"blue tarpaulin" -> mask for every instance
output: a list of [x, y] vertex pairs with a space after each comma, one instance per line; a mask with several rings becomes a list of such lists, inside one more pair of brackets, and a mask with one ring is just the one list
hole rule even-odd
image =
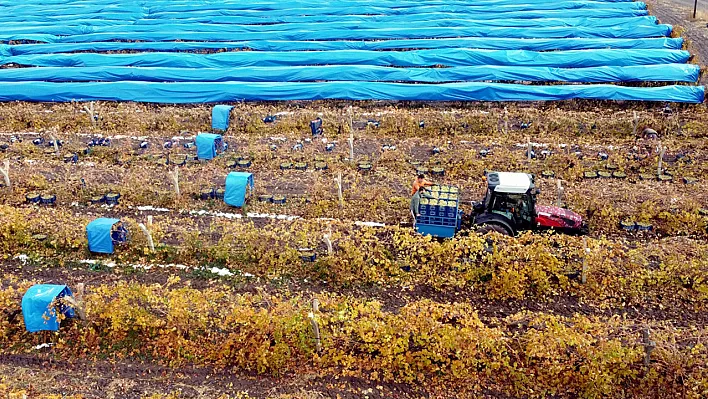
[[466, 37], [515, 38], [604, 38], [608, 39], [625, 38], [644, 38], [669, 36], [672, 30], [672, 25], [657, 25], [594, 27], [577, 26], [573, 27], [532, 27], [524, 29], [513, 27], [496, 27], [492, 26], [476, 27], [411, 27], [368, 29], [329, 29], [317, 31], [312, 30], [248, 32], [242, 31], [210, 32], [187, 30], [161, 30], [153, 32], [129, 32], [120, 31], [80, 34], [63, 36], [39, 33], [5, 33], [0, 31], [0, 42], [27, 40], [49, 43], [81, 43], [116, 40], [131, 41], [173, 41], [177, 40], [208, 41], [222, 41], [226, 38], [232, 41], [235, 35], [241, 40], [369, 40]]
[[227, 176], [225, 184], [225, 189], [224, 202], [229, 205], [237, 207], [242, 207], [244, 203], [248, 185], [252, 191], [254, 187], [254, 181], [252, 173], [242, 172], [230, 172]]
[[206, 55], [185, 53], [100, 54], [83, 53], [79, 54], [47, 54], [6, 57], [0, 57], [0, 63], [12, 63], [30, 66], [53, 67], [97, 67], [120, 66], [194, 68], [216, 68], [258, 66], [262, 67], [279, 66], [336, 65], [368, 65], [410, 67], [493, 65], [520, 66], [540, 66], [573, 68], [603, 66], [619, 66], [650, 65], [687, 62], [690, 55], [689, 51], [658, 49], [653, 50], [617, 49], [580, 50], [549, 52], [533, 52], [521, 50], [438, 49], [434, 50], [392, 51], [343, 50], [323, 52], [255, 52], [251, 51], [218, 53]]
[[55, 302], [55, 300], [63, 297], [72, 295], [71, 290], [65, 285], [60, 285], [38, 284], [29, 288], [22, 298], [22, 309], [24, 321], [27, 331], [32, 332], [42, 331], [46, 330], [51, 331], [58, 331], [60, 324], [57, 312], [69, 318], [74, 317], [74, 311], [71, 307]]
[[[165, 24], [165, 20], [153, 19], [145, 19], [128, 22], [117, 20], [89, 19], [71, 21], [64, 25], [48, 22], [36, 22], [30, 25], [25, 22], [2, 22], [5, 33], [29, 33], [41, 31], [43, 33], [58, 35], [97, 33], [108, 29], [125, 31], [124, 27], [130, 27], [132, 31], [156, 31], [156, 26], [160, 25], [166, 30], [182, 29], [206, 31], [237, 27], [253, 31], [276, 30], [308, 30], [330, 28], [343, 28], [348, 27], [353, 29], [383, 27], [414, 23], [418, 26], [440, 27], [449, 26], [474, 26], [529, 27], [529, 18], [515, 18], [493, 19], [463, 16], [447, 13], [431, 15], [422, 14], [408, 15], [364, 16], [295, 16], [270, 20], [268, 25], [262, 25], [264, 19], [256, 17], [216, 17], [187, 20], [175, 20], [170, 24]], [[613, 18], [577, 17], [554, 18], [550, 17], [534, 19], [533, 24], [537, 27], [578, 26], [604, 27], [625, 25], [650, 25], [658, 23], [655, 16], [626, 16]]]
[[111, 233], [112, 226], [121, 221], [119, 219], [107, 218], [98, 218], [89, 223], [86, 228], [89, 248], [90, 252], [99, 253], [112, 254], [114, 251], [114, 246]]
[[0, 45], [0, 55], [5, 57], [23, 55], [86, 52], [127, 51], [178, 52], [212, 50], [234, 50], [249, 49], [257, 51], [320, 51], [343, 50], [373, 50], [452, 48], [470, 48], [496, 50], [554, 51], [596, 49], [667, 49], [680, 50], [683, 45], [683, 38], [612, 39], [584, 38], [537, 39], [477, 38], [449, 38], [447, 39], [413, 39], [370, 41], [252, 41], [230, 42], [114, 42], [66, 43], [10, 45]]
[[[314, 14], [306, 15], [274, 15], [270, 13], [266, 16], [244, 13], [236, 11], [222, 10], [217, 12], [203, 11], [184, 13], [165, 13], [153, 14], [139, 13], [133, 14], [102, 12], [98, 14], [92, 13], [78, 13], [70, 11], [62, 15], [34, 15], [10, 14], [0, 15], [0, 22], [60, 23], [66, 21], [79, 21], [83, 19], [93, 21], [110, 21], [114, 24], [131, 22], [138, 24], [160, 23], [166, 21], [216, 23], [220, 24], [229, 23], [237, 23], [260, 24], [265, 22], [272, 23], [299, 22], [320, 22], [327, 21], [333, 18], [346, 18], [354, 16], [365, 17], [397, 17], [410, 18], [410, 22], [416, 22], [420, 20], [429, 20], [432, 16], [425, 14], [397, 15], [379, 14], [363, 14], [359, 12], [343, 15]], [[447, 11], [431, 15], [444, 17], [451, 16], [488, 20], [502, 19], [579, 18], [619, 18], [643, 16], [649, 15], [646, 10], [634, 10], [603, 8], [602, 9], [580, 10], [541, 10], [511, 11], [502, 13], [470, 12], [463, 15]]]
[[[673, 82], [697, 82], [700, 71], [699, 65], [674, 63], [669, 64], [634, 66], [602, 66], [585, 68], [519, 67], [490, 65], [443, 68], [400, 68], [380, 66], [351, 65], [269, 67], [203, 68], [198, 69], [154, 67], [85, 67], [63, 68], [54, 67], [11, 69], [0, 69], [0, 82], [38, 81], [61, 82], [110, 82], [133, 81], [158, 82], [294, 82], [339, 81], [420, 82], [431, 83], [468, 81], [590, 82], [636, 82], [640, 81]], [[227, 130], [231, 107], [218, 105], [212, 110], [212, 129]]]
[[[213, 107], [212, 114], [212, 129], [225, 131], [228, 129], [230, 117], [230, 113], [234, 106], [222, 105], [217, 105]], [[196, 72], [200, 73], [199, 71]]]
[[198, 159], [210, 160], [216, 157], [217, 153], [223, 149], [222, 136], [217, 134], [207, 133], [200, 133], [195, 137], [195, 142], [197, 149], [197, 153]]
[[0, 101], [31, 101], [54, 102], [89, 101], [132, 101], [154, 103], [217, 103], [243, 101], [274, 101], [336, 99], [353, 100], [469, 101], [551, 101], [575, 99], [648, 101], [699, 103], [704, 100], [704, 86], [671, 85], [658, 87], [631, 87], [602, 84], [584, 85], [558, 85], [540, 86], [517, 84], [485, 83], [479, 82], [432, 84], [408, 84], [369, 82], [253, 83], [235, 82], [213, 83], [169, 83], [139, 82], [75, 83], [14, 82], [1, 84]]
[[[174, 103], [320, 99], [458, 101], [520, 101], [584, 99], [703, 102], [703, 87], [675, 85], [656, 87], [659, 83], [692, 83], [698, 80], [698, 66], [688, 64], [690, 54], [682, 49], [683, 39], [669, 37], [673, 28], [648, 15], [644, 2], [628, 0], [476, 0], [389, 0], [293, 1], [263, 0], [196, 0], [188, 2], [165, 0], [33, 0], [21, 3], [0, 0], [4, 12], [0, 17], [0, 65], [34, 68], [0, 68], [0, 100], [57, 101], [105, 100]], [[228, 129], [228, 110], [222, 107], [213, 108], [213, 129]], [[586, 83], [658, 82], [644, 87], [585, 85]], [[560, 85], [532, 85], [535, 81]]]
[[[118, 32], [142, 32], [146, 33], [166, 31], [203, 32], [229, 33], [239, 35], [247, 33], [290, 31], [318, 31], [338, 29], [403, 29], [411, 23], [407, 21], [388, 21], [348, 20], [350, 21], [305, 23], [292, 23], [261, 25], [213, 24], [191, 22], [176, 24], [107, 25], [103, 26], [81, 25], [68, 25], [64, 26], [51, 24], [37, 26], [24, 24], [11, 25], [3, 24], [2, 33], [7, 34], [18, 34], [40, 32], [57, 36], [82, 35], [93, 33]], [[534, 28], [581, 27], [607, 28], [620, 26], [628, 28], [657, 25], [656, 17], [651, 16], [608, 19], [539, 19], [534, 21]], [[419, 21], [414, 24], [416, 29], [445, 27], [454, 28], [516, 27], [521, 28], [528, 28], [530, 22], [526, 19], [504, 20], [435, 19], [430, 21]]]

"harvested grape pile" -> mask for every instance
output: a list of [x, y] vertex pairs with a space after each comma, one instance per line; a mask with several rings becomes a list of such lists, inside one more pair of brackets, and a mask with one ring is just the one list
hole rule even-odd
[[[33, 105], [18, 103], [0, 105], [0, 142], [11, 185], [0, 192], [0, 313], [0, 392], [33, 397], [54, 394], [128, 397], [345, 398], [484, 397], [491, 398], [652, 397], [656, 391], [675, 397], [703, 398], [707, 393], [705, 349], [708, 253], [706, 170], [708, 115], [704, 106], [607, 109], [587, 103], [535, 107], [453, 103], [434, 105], [325, 102], [235, 105], [225, 137], [229, 150], [211, 161], [194, 161], [193, 135], [210, 129], [210, 108], [97, 103], [90, 109], [79, 104]], [[411, 181], [424, 167], [435, 182], [458, 187], [463, 210], [484, 194], [484, 170], [524, 171], [536, 174], [543, 204], [561, 203], [589, 220], [589, 237], [529, 232], [516, 237], [470, 234], [443, 241], [417, 235], [410, 226], [408, 203]], [[36, 282], [86, 286], [81, 299], [87, 320], [67, 320], [57, 333], [26, 333], [19, 302], [27, 288]], [[86, 224], [98, 217], [119, 217], [130, 232], [130, 240], [112, 255], [90, 254], [86, 239]], [[256, 187], [243, 208], [233, 208], [202, 193], [222, 187], [231, 170], [252, 171]], [[324, 135], [313, 138], [308, 122], [320, 116]], [[104, 203], [106, 193], [120, 194], [117, 206]], [[647, 125], [659, 132], [656, 138], [641, 135]], [[137, 225], [147, 225], [154, 250]], [[343, 198], [341, 204], [335, 179], [341, 174]], [[27, 202], [36, 196], [56, 199], [37, 204]], [[626, 226], [650, 226], [639, 232]], [[558, 179], [565, 190], [558, 198]]]

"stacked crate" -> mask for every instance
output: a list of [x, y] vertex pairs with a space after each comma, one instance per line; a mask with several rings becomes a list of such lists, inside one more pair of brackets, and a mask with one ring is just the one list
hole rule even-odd
[[455, 186], [441, 185], [435, 185], [426, 190], [421, 199], [419, 210], [420, 214], [416, 221], [416, 225], [419, 232], [436, 236], [447, 237], [453, 237], [459, 224], [459, 188]]

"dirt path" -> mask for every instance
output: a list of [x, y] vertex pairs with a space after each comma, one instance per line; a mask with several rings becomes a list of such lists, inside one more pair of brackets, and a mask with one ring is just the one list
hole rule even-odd
[[[708, 1], [704, 0], [698, 0], [697, 19], [693, 20], [692, 16], [694, 0], [645, 0], [649, 8], [651, 14], [657, 16], [662, 23], [672, 24], [675, 28], [679, 26], [686, 30], [682, 35], [689, 40], [689, 44], [688, 48], [692, 53], [696, 55], [698, 63], [703, 66], [708, 65]], [[708, 78], [704, 75], [701, 80], [700, 84], [708, 84]]]
[[[66, 361], [53, 358], [50, 351], [43, 349], [44, 353], [13, 355], [0, 354], [0, 376], [7, 378], [12, 390], [26, 390], [30, 398], [40, 394], [69, 395], [80, 395], [87, 399], [119, 398], [124, 399], [138, 399], [153, 394], [178, 394], [178, 398], [198, 398], [239, 397], [237, 393], [247, 393], [249, 398], [297, 399], [355, 399], [365, 397], [372, 399], [394, 398], [399, 399], [428, 398], [423, 388], [404, 384], [374, 382], [359, 378], [334, 378], [327, 376], [321, 377], [315, 369], [279, 378], [243, 374], [236, 370], [218, 370], [188, 366], [174, 369], [127, 360], [114, 361]], [[505, 398], [505, 396], [491, 393], [487, 398]]]

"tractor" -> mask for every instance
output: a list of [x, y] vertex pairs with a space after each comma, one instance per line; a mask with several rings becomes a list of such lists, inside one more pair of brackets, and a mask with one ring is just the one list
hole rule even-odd
[[581, 235], [588, 233], [588, 228], [581, 216], [576, 213], [560, 207], [537, 205], [536, 197], [541, 191], [534, 186], [534, 176], [526, 173], [494, 172], [486, 173], [487, 191], [482, 202], [472, 202], [472, 213], [463, 221], [462, 225], [475, 229], [482, 234], [493, 231], [501, 234], [514, 236], [521, 231], [532, 231], [553, 230], [568, 234]]

